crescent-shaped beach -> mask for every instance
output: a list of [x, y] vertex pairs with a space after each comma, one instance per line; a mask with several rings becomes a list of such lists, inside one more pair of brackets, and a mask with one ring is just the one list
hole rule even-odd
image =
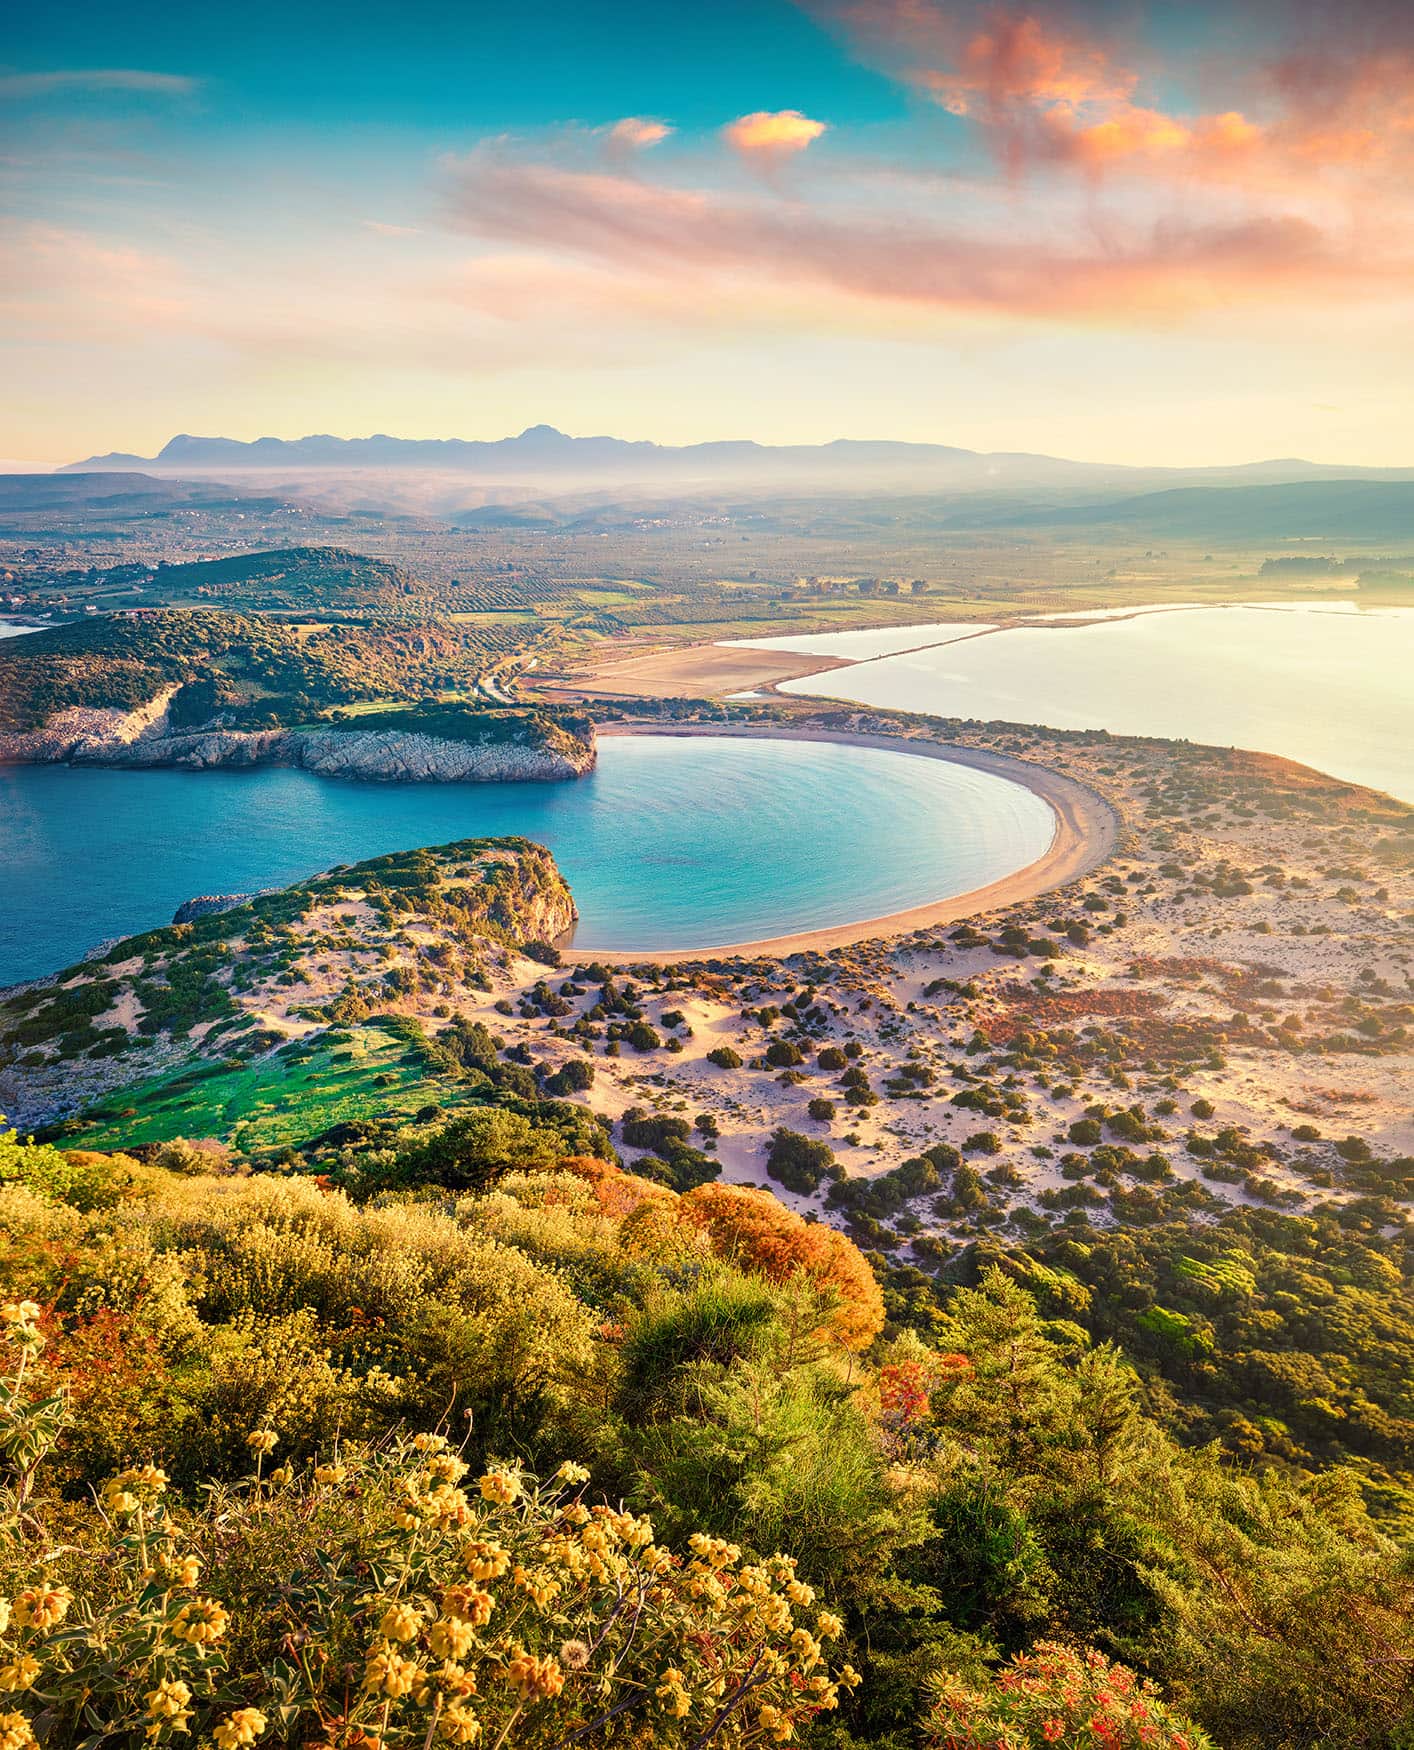
[[888, 914], [831, 927], [754, 940], [681, 949], [603, 950], [564, 948], [567, 963], [620, 965], [684, 962], [727, 956], [783, 955], [831, 949], [944, 925], [1046, 893], [1082, 877], [1110, 858], [1119, 838], [1119, 822], [1112, 807], [1091, 788], [1049, 767], [1007, 755], [927, 738], [756, 725], [633, 723], [614, 721], [597, 724], [599, 737], [643, 735], [687, 737], [700, 736], [830, 742], [950, 762], [981, 770], [1026, 788], [1049, 805], [1056, 825], [1047, 851], [1027, 865], [987, 885]]

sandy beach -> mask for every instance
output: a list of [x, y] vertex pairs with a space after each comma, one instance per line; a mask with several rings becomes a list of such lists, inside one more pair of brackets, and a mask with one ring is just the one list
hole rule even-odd
[[897, 912], [833, 927], [752, 941], [704, 945], [690, 949], [613, 951], [567, 948], [562, 951], [567, 962], [616, 964], [688, 962], [727, 955], [784, 955], [810, 950], [822, 951], [950, 923], [1043, 894], [1088, 874], [1111, 856], [1118, 839], [1118, 821], [1112, 807], [1090, 788], [1048, 767], [997, 753], [929, 739], [765, 726], [626, 724], [614, 722], [598, 725], [599, 736], [643, 735], [756, 737], [767, 739], [832, 742], [945, 761], [982, 770], [1024, 786], [1051, 806], [1056, 829], [1045, 854], [1007, 877], [966, 893], [948, 896]]
[[714, 644], [694, 644], [646, 652], [627, 658], [599, 663], [582, 675], [527, 677], [528, 689], [548, 698], [595, 700], [619, 697], [672, 698], [710, 698], [767, 688], [780, 682], [852, 665], [844, 659]]

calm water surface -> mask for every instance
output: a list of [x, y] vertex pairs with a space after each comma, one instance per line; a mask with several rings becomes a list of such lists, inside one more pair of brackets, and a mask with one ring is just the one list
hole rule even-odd
[[[1277, 754], [1414, 801], [1414, 608], [1369, 609], [1345, 603], [1157, 609], [1089, 625], [1027, 625], [905, 654], [889, 655], [781, 685], [780, 691], [965, 718], [997, 719], [1179, 739]], [[862, 634], [851, 633], [849, 648], [815, 637], [804, 646], [813, 654], [860, 656]], [[921, 642], [929, 628], [914, 628]]]
[[187, 773], [30, 767], [0, 768], [0, 985], [59, 969], [104, 939], [170, 922], [175, 907], [196, 894], [282, 885], [335, 864], [469, 836], [521, 834], [551, 847], [582, 911], [576, 944], [601, 949], [685, 948], [748, 940], [865, 919], [978, 887], [1036, 859], [1050, 843], [1054, 822], [1049, 806], [1023, 788], [987, 774], [916, 756], [821, 743], [647, 736], [605, 739], [592, 777], [558, 784], [379, 785], [325, 780], [301, 771]]

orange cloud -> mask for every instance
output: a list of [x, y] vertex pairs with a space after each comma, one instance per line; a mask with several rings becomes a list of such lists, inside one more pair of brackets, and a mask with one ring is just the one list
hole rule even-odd
[[631, 116], [617, 121], [608, 131], [608, 138], [613, 145], [635, 149], [646, 149], [658, 145], [674, 131], [669, 125], [655, 119]]
[[1405, 0], [1349, 0], [1328, 18], [1288, 0], [1253, 0], [1254, 39], [1263, 49], [1248, 59], [1204, 60], [1200, 42], [1181, 64], [1165, 64], [1165, 72], [1222, 89], [1228, 107], [1187, 109], [1144, 100], [1156, 52], [1112, 33], [1101, 39], [1094, 22], [1104, 9], [1078, 0], [1041, 0], [980, 8], [963, 0], [798, 0], [846, 30], [860, 52], [972, 125], [1014, 176], [1030, 165], [1071, 165], [1091, 176], [1110, 171], [1153, 180], [1211, 181], [1263, 190], [1308, 191], [1313, 169], [1334, 177], [1364, 175], [1363, 189], [1399, 199], [1414, 161], [1414, 44]]
[[759, 111], [740, 117], [721, 130], [726, 141], [742, 154], [775, 157], [791, 155], [804, 150], [826, 131], [827, 124], [808, 117], [798, 110], [790, 109], [776, 112]]

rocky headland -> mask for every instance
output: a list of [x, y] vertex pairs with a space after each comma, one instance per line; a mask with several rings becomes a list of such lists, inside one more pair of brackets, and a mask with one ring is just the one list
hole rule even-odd
[[58, 711], [41, 728], [0, 734], [0, 764], [59, 763], [198, 770], [272, 765], [307, 769], [328, 777], [395, 782], [563, 781], [586, 775], [595, 765], [594, 731], [588, 723], [570, 729], [534, 714], [443, 710], [432, 721], [411, 710], [371, 714], [329, 725], [243, 730], [212, 724], [190, 728], [173, 724], [169, 707], [178, 688], [170, 688], [133, 710], [74, 706]]

